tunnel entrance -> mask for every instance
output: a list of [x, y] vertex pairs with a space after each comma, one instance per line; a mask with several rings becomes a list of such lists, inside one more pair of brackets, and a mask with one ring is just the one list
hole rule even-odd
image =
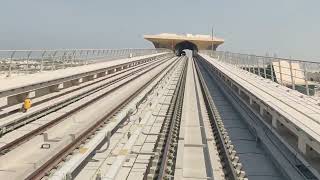
[[193, 43], [188, 41], [185, 41], [181, 42], [177, 44], [176, 45], [174, 49], [175, 53], [177, 56], [181, 56], [184, 52], [183, 50], [187, 49], [192, 51], [193, 56], [197, 54], [198, 50], [198, 47]]

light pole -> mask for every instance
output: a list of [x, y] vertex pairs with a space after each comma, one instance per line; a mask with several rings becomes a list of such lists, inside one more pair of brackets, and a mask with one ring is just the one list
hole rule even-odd
[[214, 50], [213, 45], [213, 34], [214, 36], [213, 30], [213, 26], [212, 29], [211, 34], [212, 42], [211, 46], [212, 50], [211, 55], [212, 57], [213, 52], [213, 48]]

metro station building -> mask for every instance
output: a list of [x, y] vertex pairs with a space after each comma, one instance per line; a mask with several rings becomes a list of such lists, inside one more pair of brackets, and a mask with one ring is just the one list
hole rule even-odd
[[215, 37], [213, 37], [209, 35], [193, 35], [191, 34], [181, 35], [165, 33], [161, 33], [163, 34], [153, 35], [144, 35], [144, 39], [148, 40], [148, 41], [152, 42], [156, 49], [157, 48], [163, 48], [170, 49], [174, 51], [176, 55], [180, 56], [183, 50], [186, 49], [192, 50], [194, 54], [200, 50], [216, 50], [218, 46], [225, 42], [223, 41], [225, 40]]

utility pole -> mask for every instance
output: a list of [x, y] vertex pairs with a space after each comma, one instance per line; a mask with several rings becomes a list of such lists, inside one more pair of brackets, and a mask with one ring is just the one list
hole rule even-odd
[[211, 35], [212, 41], [212, 45], [211, 43], [212, 47], [212, 54], [213, 52], [213, 34], [214, 36], [213, 29], [213, 25], [212, 27]]

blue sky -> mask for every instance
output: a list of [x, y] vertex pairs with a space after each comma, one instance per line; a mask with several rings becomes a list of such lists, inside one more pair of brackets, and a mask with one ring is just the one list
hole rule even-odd
[[0, 49], [27, 49], [50, 48], [123, 48], [127, 47], [138, 48], [151, 47], [153, 46], [142, 38], [142, 34], [155, 34], [164, 32], [183, 33], [210, 34], [213, 25], [215, 35], [225, 39], [225, 44], [218, 49], [222, 50], [262, 55], [275, 53], [282, 57], [293, 57], [307, 60], [320, 61], [320, 51], [318, 45], [320, 38], [320, 25], [319, 21], [320, 15], [320, 0], [309, 0], [305, 1], [299, 0], [229, 0], [160, 0], [68, 0], [0, 0]]

